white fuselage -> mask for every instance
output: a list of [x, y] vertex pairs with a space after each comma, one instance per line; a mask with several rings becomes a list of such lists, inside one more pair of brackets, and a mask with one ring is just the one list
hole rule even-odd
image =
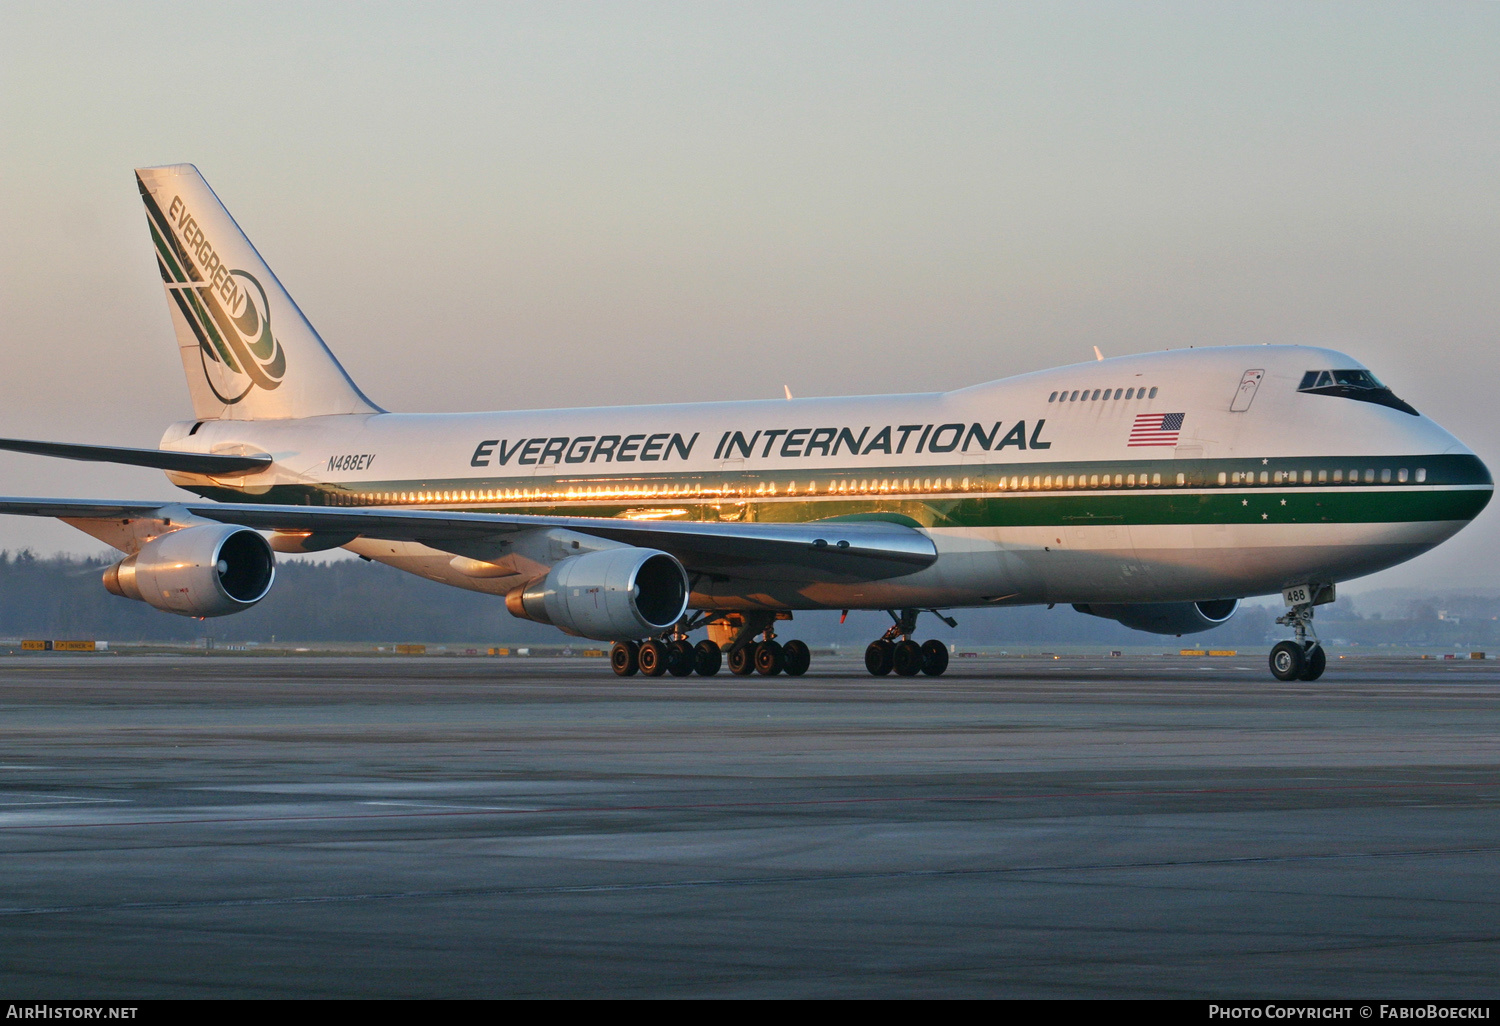
[[[217, 453], [269, 452], [276, 462], [267, 473], [220, 479], [173, 472], [174, 484], [215, 498], [247, 501], [719, 521], [805, 521], [834, 516], [897, 519], [919, 526], [939, 546], [938, 562], [910, 576], [863, 584], [780, 584], [747, 577], [695, 582], [691, 605], [702, 609], [939, 607], [1050, 602], [1159, 602], [1246, 597], [1301, 583], [1343, 581], [1407, 560], [1451, 536], [1485, 505], [1493, 486], [1473, 454], [1434, 421], [1378, 403], [1298, 391], [1306, 372], [1360, 366], [1345, 355], [1325, 349], [1265, 346], [1194, 349], [1112, 359], [1024, 375], [944, 393], [443, 415], [368, 414], [173, 425], [162, 448]], [[515, 580], [467, 575], [452, 567], [452, 555], [424, 545], [360, 539], [346, 546], [362, 555], [456, 586], [503, 594]]]

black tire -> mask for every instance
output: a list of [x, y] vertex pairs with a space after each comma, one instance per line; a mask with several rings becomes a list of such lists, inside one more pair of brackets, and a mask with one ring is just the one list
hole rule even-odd
[[1313, 681], [1319, 679], [1323, 674], [1326, 668], [1327, 656], [1321, 645], [1315, 644], [1305, 653], [1306, 661], [1299, 679], [1306, 681]]
[[698, 643], [694, 650], [694, 659], [693, 668], [699, 675], [712, 676], [719, 672], [723, 662], [722, 651], [716, 643], [710, 640], [705, 640]]
[[690, 642], [681, 639], [666, 645], [666, 664], [668, 673], [675, 677], [683, 677], [690, 676], [695, 670], [695, 650]]
[[807, 645], [799, 639], [788, 642], [783, 648], [784, 666], [784, 673], [793, 676], [801, 676], [810, 668], [811, 654]]
[[895, 645], [892, 655], [892, 669], [897, 675], [909, 677], [921, 672], [923, 664], [922, 647], [915, 642], [908, 639]]
[[731, 673], [740, 676], [747, 676], [755, 672], [754, 654], [756, 646], [752, 644], [747, 644], [731, 650], [728, 661]]
[[1290, 681], [1299, 679], [1304, 669], [1306, 658], [1302, 646], [1294, 641], [1283, 641], [1274, 646], [1270, 653], [1269, 662], [1272, 675], [1282, 681]]
[[932, 676], [939, 676], [943, 674], [949, 665], [949, 652], [947, 646], [938, 640], [934, 639], [926, 642], [921, 646], [922, 660], [922, 673]]
[[865, 654], [865, 663], [868, 673], [877, 676], [883, 676], [889, 674], [892, 668], [892, 658], [894, 646], [888, 641], [882, 640], [876, 640], [867, 647]]
[[764, 676], [771, 676], [781, 673], [785, 666], [784, 650], [778, 642], [772, 641], [763, 641], [754, 647], [754, 664], [756, 672]]
[[611, 651], [610, 658], [612, 669], [616, 675], [624, 677], [632, 676], [638, 672], [638, 644], [633, 641], [614, 642]]
[[660, 642], [653, 640], [648, 640], [640, 644], [637, 657], [640, 670], [642, 674], [652, 677], [661, 677], [667, 670], [667, 657], [666, 648]]

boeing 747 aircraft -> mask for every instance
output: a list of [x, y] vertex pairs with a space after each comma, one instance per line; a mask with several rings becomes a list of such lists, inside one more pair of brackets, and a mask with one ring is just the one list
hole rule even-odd
[[733, 673], [804, 674], [811, 660], [805, 643], [775, 639], [800, 609], [887, 609], [893, 624], [865, 653], [871, 674], [942, 674], [949, 656], [942, 641], [915, 641], [919, 613], [969, 607], [1059, 603], [1145, 631], [1178, 636], [1224, 624], [1244, 597], [1281, 593], [1292, 638], [1271, 649], [1270, 670], [1282, 680], [1319, 678], [1326, 658], [1313, 630], [1313, 608], [1333, 598], [1335, 583], [1397, 565], [1448, 539], [1487, 505], [1493, 478], [1472, 451], [1342, 352], [1295, 346], [1201, 348], [1103, 360], [994, 381], [944, 393], [435, 415], [389, 414], [360, 392], [193, 165], [174, 165], [135, 172], [193, 403], [193, 418], [168, 426], [157, 450], [0, 439], [0, 449], [153, 467], [200, 500], [132, 501], [0, 499], [0, 513], [56, 517], [123, 552], [102, 582], [111, 593], [190, 618], [236, 614], [263, 600], [274, 583], [275, 554], [339, 548], [445, 584], [496, 595], [514, 615], [612, 644], [615, 673], [716, 674], [726, 656]]

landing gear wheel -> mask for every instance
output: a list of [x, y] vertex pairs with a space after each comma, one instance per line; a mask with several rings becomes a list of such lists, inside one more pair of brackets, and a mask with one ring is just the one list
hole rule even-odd
[[714, 642], [710, 640], [705, 640], [698, 643], [694, 650], [693, 668], [699, 675], [708, 676], [717, 674], [722, 666], [723, 659], [720, 647]]
[[922, 662], [921, 669], [923, 673], [932, 676], [942, 675], [949, 665], [949, 653], [946, 645], [934, 639], [926, 642], [921, 646]]
[[1300, 678], [1307, 661], [1302, 646], [1295, 641], [1283, 641], [1274, 646], [1269, 657], [1270, 668], [1273, 676], [1282, 681], [1292, 681]]
[[923, 655], [921, 646], [915, 642], [908, 639], [900, 642], [895, 645], [892, 658], [892, 667], [895, 673], [901, 676], [912, 676], [922, 671]]
[[655, 677], [663, 676], [667, 669], [667, 657], [666, 648], [660, 642], [653, 640], [648, 640], [640, 644], [637, 657], [640, 671], [646, 676]]
[[890, 642], [883, 640], [878, 640], [871, 643], [867, 648], [865, 654], [865, 664], [868, 672], [873, 675], [882, 676], [890, 674], [893, 663], [893, 651], [894, 647]]
[[740, 676], [747, 676], [754, 672], [755, 668], [754, 659], [756, 645], [743, 645], [731, 650], [728, 661], [730, 670], [733, 674]]
[[1305, 654], [1305, 663], [1299, 679], [1306, 681], [1314, 681], [1321, 677], [1326, 667], [1326, 654], [1321, 645], [1314, 644]]
[[667, 672], [676, 677], [685, 677], [691, 675], [695, 668], [695, 650], [691, 643], [685, 640], [680, 639], [670, 643], [666, 647], [666, 664]]
[[774, 641], [763, 641], [754, 648], [754, 666], [757, 673], [766, 676], [775, 675], [781, 673], [785, 666], [785, 660], [783, 648], [780, 644]]
[[798, 639], [789, 642], [783, 647], [784, 667], [784, 673], [793, 676], [800, 676], [805, 673], [810, 666], [811, 654], [807, 645]]
[[638, 672], [638, 644], [633, 641], [617, 641], [612, 646], [610, 656], [611, 667], [616, 675], [624, 677], [631, 676]]

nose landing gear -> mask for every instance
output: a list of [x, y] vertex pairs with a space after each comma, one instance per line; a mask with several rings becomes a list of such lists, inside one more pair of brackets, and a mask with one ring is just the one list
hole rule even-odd
[[[871, 643], [866, 649], [865, 662], [868, 673], [881, 677], [892, 672], [902, 676], [913, 676], [919, 673], [935, 676], [941, 675], [947, 668], [949, 660], [948, 647], [935, 639], [919, 644], [910, 637], [915, 631], [916, 619], [921, 609], [903, 609], [899, 616], [893, 611], [887, 610], [894, 622], [881, 638]], [[956, 621], [934, 610], [930, 610], [951, 627], [957, 627]]]
[[1271, 672], [1280, 681], [1300, 680], [1313, 681], [1321, 677], [1326, 667], [1326, 654], [1317, 638], [1312, 626], [1314, 606], [1310, 603], [1301, 603], [1292, 606], [1286, 614], [1276, 620], [1276, 624], [1293, 627], [1297, 639], [1278, 643], [1271, 651], [1269, 661]]

